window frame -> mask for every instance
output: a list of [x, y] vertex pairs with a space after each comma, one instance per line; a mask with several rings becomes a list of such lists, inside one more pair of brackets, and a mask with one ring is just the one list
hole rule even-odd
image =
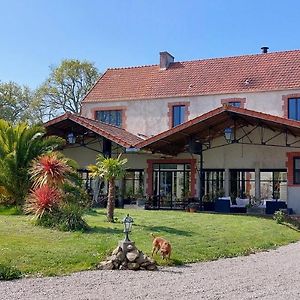
[[[202, 184], [201, 182], [202, 188], [203, 192], [204, 190], [204, 195], [208, 195], [209, 194], [214, 198], [216, 198], [221, 191], [225, 194], [225, 169], [220, 168], [222, 169], [203, 169], [203, 174], [204, 176]], [[209, 172], [217, 176], [215, 177], [214, 175], [212, 179], [208, 178]]]
[[[168, 123], [169, 129], [174, 128], [173, 111], [173, 107], [180, 106], [184, 106], [183, 122], [181, 124], [185, 122], [188, 121], [188, 117], [190, 113], [189, 110], [190, 102], [186, 101], [188, 102], [182, 101], [184, 102], [169, 102], [168, 105]], [[180, 124], [176, 125], [176, 126], [180, 125]]]
[[[222, 105], [226, 105], [241, 108], [245, 108], [246, 98], [224, 98], [226, 99], [221, 99], [221, 103]], [[239, 103], [239, 106], [233, 105], [229, 103]]]
[[[229, 106], [238, 107], [240, 108], [241, 106], [241, 101], [229, 101], [228, 104]], [[239, 105], [234, 105], [237, 104]]]
[[[241, 169], [236, 169], [232, 168], [234, 169], [229, 169], [230, 177], [230, 181], [229, 179], [230, 185], [230, 194], [233, 194], [235, 189], [236, 189], [236, 193], [235, 197], [242, 198], [245, 196], [249, 196], [247, 194], [247, 185], [253, 183], [254, 183], [254, 196], [255, 194], [255, 169], [247, 169], [249, 168]], [[254, 177], [250, 179], [246, 179], [246, 173], [254, 173]], [[233, 181], [233, 175], [232, 177], [233, 172], [236, 172], [236, 181]]]
[[[132, 184], [133, 194], [139, 194], [141, 191], [142, 190], [144, 195], [145, 191], [145, 185], [144, 181], [145, 175], [145, 170], [143, 169], [134, 169], [130, 168], [132, 169], [126, 169], [126, 173], [123, 179], [124, 181], [124, 185], [123, 189], [125, 194], [124, 197], [126, 197], [127, 189], [126, 183], [129, 182], [133, 183]], [[126, 177], [128, 174], [129, 173], [133, 173], [134, 176], [130, 178]], [[138, 178], [135, 177], [135, 173], [138, 173]]]
[[[172, 127], [175, 127], [185, 122], [186, 106], [184, 105], [173, 105], [172, 108]], [[178, 118], [179, 118], [178, 123], [177, 121], [175, 125], [175, 117], [178, 117], [174, 114], [176, 114], [175, 109], [179, 109], [179, 113]]]
[[294, 185], [298, 185], [300, 184], [300, 180], [298, 183], [296, 180], [296, 172], [299, 172], [300, 174], [300, 168], [298, 169], [296, 169], [296, 159], [299, 159], [300, 161], [300, 156], [294, 156], [293, 159], [293, 183]]
[[[179, 173], [182, 173], [183, 177], [182, 179], [183, 185], [183, 197], [188, 199], [188, 195], [193, 195], [193, 178], [192, 180], [193, 173], [192, 166], [192, 162], [182, 162], [176, 163], [170, 162], [155, 162], [152, 166], [152, 193], [154, 197], [158, 197], [158, 199], [167, 199], [167, 205], [160, 201], [157, 202], [157, 208], [165, 207], [163, 206], [172, 208], [184, 199], [176, 199], [176, 196], [174, 192], [175, 181], [171, 180], [171, 185], [167, 187], [172, 189], [168, 193], [164, 194], [162, 187], [163, 186], [162, 182], [163, 178], [167, 178], [166, 175], [168, 174], [172, 176], [174, 175], [178, 176]], [[179, 166], [179, 165], [183, 167], [183, 169], [173, 168], [174, 165]], [[170, 168], [167, 166], [170, 165]]]
[[[95, 119], [100, 122], [111, 125], [121, 128], [123, 128], [123, 110], [121, 109], [115, 108], [117, 109], [101, 110], [96, 110], [95, 113]], [[105, 113], [109, 114], [108, 119], [109, 119], [107, 123], [106, 121], [100, 119], [101, 113]], [[112, 113], [115, 113], [115, 122], [111, 122], [113, 115], [112, 117]], [[120, 122], [118, 122], [117, 111], [119, 114], [119, 116]]]
[[[289, 97], [287, 103], [287, 115], [288, 119], [299, 121], [300, 119], [300, 97]], [[291, 102], [292, 100], [295, 101], [295, 118], [291, 117], [290, 109], [292, 105]]]
[[[260, 191], [260, 198], [262, 198], [261, 188], [263, 183], [271, 182], [272, 184], [272, 198], [275, 199], [278, 197], [274, 194], [277, 192], [281, 193], [280, 192], [280, 185], [278, 190], [276, 190], [276, 184], [279, 183], [286, 183], [286, 185], [288, 184], [288, 180], [287, 175], [288, 172], [287, 169], [279, 168], [281, 169], [260, 169], [259, 172]], [[275, 180], [274, 174], [276, 173], [286, 173], [286, 180]], [[272, 180], [262, 180], [261, 175], [261, 173], [265, 173], [263, 172], [269, 173], [267, 172], [272, 173]]]

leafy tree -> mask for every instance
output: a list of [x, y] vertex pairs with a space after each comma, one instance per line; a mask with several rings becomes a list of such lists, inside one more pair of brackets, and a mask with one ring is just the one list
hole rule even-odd
[[0, 119], [4, 119], [10, 122], [16, 123], [22, 121], [28, 121], [31, 123], [41, 121], [40, 107], [40, 103], [33, 92], [29, 88], [25, 86], [21, 86], [14, 82], [8, 82], [6, 83], [0, 83]]
[[6, 197], [10, 199], [12, 204], [22, 205], [30, 187], [30, 180], [28, 170], [33, 159], [36, 158], [42, 154], [52, 150], [63, 144], [63, 139], [54, 136], [44, 137], [45, 131], [44, 127], [37, 125], [30, 126], [26, 123], [21, 123], [14, 125], [4, 120], [0, 120], [0, 185], [5, 192]]
[[91, 173], [91, 177], [98, 177], [103, 178], [108, 181], [109, 187], [108, 195], [107, 210], [107, 220], [110, 222], [114, 222], [115, 195], [115, 181], [124, 177], [125, 173], [125, 169], [124, 165], [127, 163], [127, 159], [121, 159], [121, 154], [116, 158], [106, 158], [100, 154], [96, 157], [96, 164], [88, 166]]
[[89, 90], [94, 84], [99, 76], [98, 71], [94, 64], [86, 61], [81, 61], [73, 59], [67, 59], [62, 61], [60, 65], [55, 67], [51, 67], [51, 72], [48, 79], [46, 81], [36, 92], [37, 99], [40, 99], [43, 108], [47, 110], [47, 118], [49, 119], [62, 112], [68, 112], [79, 113], [80, 111], [82, 100]]

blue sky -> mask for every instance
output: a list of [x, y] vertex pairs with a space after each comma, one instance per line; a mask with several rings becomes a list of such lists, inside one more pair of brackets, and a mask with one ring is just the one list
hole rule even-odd
[[132, 66], [158, 63], [160, 51], [168, 51], [174, 56], [176, 61], [259, 53], [261, 46], [269, 46], [271, 51], [300, 49], [300, 30], [299, 21], [300, 1], [294, 0], [277, 1], [263, 0], [242, 1], [230, 0], [105, 0], [0, 0], [0, 80], [3, 82], [11, 80], [34, 88], [43, 82], [48, 75], [50, 65], [56, 65], [65, 58], [85, 59], [94, 62], [101, 72], [110, 67]]

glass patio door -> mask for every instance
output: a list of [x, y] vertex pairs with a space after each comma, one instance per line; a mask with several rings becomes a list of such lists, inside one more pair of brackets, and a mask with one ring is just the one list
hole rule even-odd
[[187, 198], [191, 189], [190, 176], [190, 164], [155, 164], [153, 172], [153, 184], [154, 206], [161, 208], [174, 208], [181, 203], [186, 198]]

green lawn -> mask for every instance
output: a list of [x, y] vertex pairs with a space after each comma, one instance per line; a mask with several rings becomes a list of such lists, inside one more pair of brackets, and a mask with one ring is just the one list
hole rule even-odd
[[[277, 246], [300, 240], [300, 233], [285, 226], [277, 224], [272, 219], [268, 219], [248, 216], [177, 212], [171, 211], [116, 210], [116, 216], [121, 220], [128, 212], [135, 219], [131, 237], [136, 243], [137, 247], [147, 254], [151, 254], [151, 232], [166, 237], [173, 245], [172, 263], [179, 264], [199, 261], [212, 260], [222, 257], [229, 257], [248, 254], [263, 249], [273, 248]], [[19, 268], [23, 273], [38, 275], [66, 274], [71, 272], [94, 268], [96, 263], [100, 261], [115, 248], [119, 240], [123, 239], [123, 225], [119, 222], [112, 224], [106, 222], [104, 211], [100, 210], [85, 217], [92, 230], [88, 233], [73, 233], [56, 231], [34, 226], [28, 217], [15, 215], [0, 215], [0, 263], [9, 264]], [[159, 264], [163, 262], [158, 259]]]

